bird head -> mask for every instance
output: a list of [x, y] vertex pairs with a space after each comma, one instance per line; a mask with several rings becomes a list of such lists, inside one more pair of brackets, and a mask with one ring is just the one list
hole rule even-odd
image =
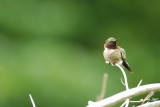
[[114, 49], [116, 49], [117, 45], [117, 41], [120, 39], [116, 39], [113, 37], [111, 37], [107, 39], [104, 45], [105, 48]]

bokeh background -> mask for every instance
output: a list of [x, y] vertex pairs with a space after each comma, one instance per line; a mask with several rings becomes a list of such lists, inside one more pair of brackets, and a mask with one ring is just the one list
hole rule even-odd
[[[28, 94], [31, 93], [36, 103], [37, 107], [82, 107], [86, 106], [89, 100], [96, 101], [96, 98], [100, 93], [103, 75], [104, 73], [108, 73], [109, 77], [108, 78], [105, 98], [122, 91], [126, 88], [120, 83], [120, 78], [123, 77], [121, 72], [117, 67], [113, 67], [104, 63], [103, 53], [105, 40], [110, 37], [120, 38], [118, 44], [126, 50], [128, 62], [134, 73], [130, 73], [126, 71], [128, 77], [129, 87], [135, 87], [142, 78], [143, 80], [143, 84], [156, 83], [160, 82], [159, 62], [160, 58], [160, 0], [133, 0], [135, 1], [126, 0], [122, 1], [118, 0], [60, 0], [13, 0], [1, 0], [0, 3], [0, 107], [32, 107]], [[160, 98], [160, 94], [158, 93], [152, 98]], [[145, 96], [140, 97], [136, 98], [137, 100]]]

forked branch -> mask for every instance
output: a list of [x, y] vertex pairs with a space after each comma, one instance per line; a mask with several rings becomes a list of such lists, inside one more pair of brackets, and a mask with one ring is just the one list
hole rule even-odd
[[141, 86], [134, 88], [124, 91], [112, 96], [97, 102], [88, 101], [90, 102], [88, 102], [88, 106], [86, 107], [104, 107], [111, 106], [115, 104], [125, 100], [128, 99], [132, 98], [139, 95], [151, 92], [152, 91], [157, 92], [155, 91], [160, 91], [160, 83], [153, 83], [155, 84], [150, 84]]

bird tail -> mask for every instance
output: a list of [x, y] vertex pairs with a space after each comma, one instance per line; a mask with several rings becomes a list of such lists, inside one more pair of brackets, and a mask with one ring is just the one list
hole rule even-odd
[[132, 71], [128, 64], [124, 61], [123, 61], [122, 65], [130, 72], [132, 72]]

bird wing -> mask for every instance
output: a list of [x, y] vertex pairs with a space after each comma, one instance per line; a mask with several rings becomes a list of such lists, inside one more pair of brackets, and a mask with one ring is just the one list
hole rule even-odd
[[119, 48], [119, 50], [121, 54], [123, 61], [127, 62], [126, 61], [126, 53], [124, 49], [123, 48]]
[[128, 64], [126, 60], [126, 54], [124, 49], [123, 48], [119, 48], [119, 52], [120, 51], [123, 62], [122, 64], [123, 66], [124, 67], [130, 71], [131, 73], [132, 71]]

